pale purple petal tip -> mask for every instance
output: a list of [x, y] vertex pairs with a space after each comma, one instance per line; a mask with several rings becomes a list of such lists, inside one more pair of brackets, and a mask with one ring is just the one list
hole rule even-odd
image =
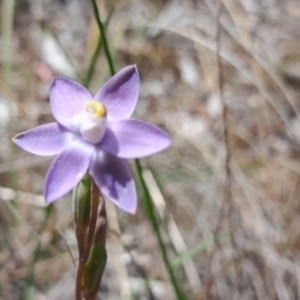
[[102, 193], [110, 199], [116, 205], [125, 211], [134, 214], [136, 210], [137, 206], [137, 198], [135, 184], [128, 163], [124, 160], [116, 157], [110, 154], [100, 151], [94, 155], [90, 166], [90, 173], [98, 187], [101, 189]]
[[95, 99], [101, 101], [106, 106], [107, 110], [107, 116], [109, 121], [115, 121], [129, 118], [132, 114], [136, 106], [138, 100], [139, 90], [139, 77], [138, 72], [135, 65], [124, 68], [111, 78], [106, 83], [95, 96]]
[[87, 171], [93, 153], [95, 149], [93, 145], [84, 142], [79, 140], [75, 140], [65, 150], [56, 157], [49, 169], [46, 177], [44, 194], [47, 203], [50, 203], [58, 199], [63, 196], [67, 193], [83, 178]]
[[170, 145], [171, 141], [170, 137], [163, 131], [157, 127], [148, 123], [138, 120], [130, 119], [118, 122], [114, 122], [109, 124], [104, 137], [99, 147], [121, 158], [139, 158], [151, 155], [159, 152], [165, 149]]
[[49, 156], [56, 155], [62, 151], [70, 140], [72, 138], [70, 133], [63, 131], [57, 123], [51, 123], [42, 125], [22, 133], [17, 134], [13, 139], [13, 142], [25, 150], [31, 153], [38, 155], [45, 156]]
[[50, 89], [50, 101], [52, 112], [54, 116], [58, 122], [66, 127], [71, 130], [75, 130], [74, 125], [74, 118], [80, 114], [84, 109], [85, 103], [91, 100], [92, 98], [91, 94], [84, 87], [77, 83], [67, 78], [63, 77], [56, 77], [52, 82]]

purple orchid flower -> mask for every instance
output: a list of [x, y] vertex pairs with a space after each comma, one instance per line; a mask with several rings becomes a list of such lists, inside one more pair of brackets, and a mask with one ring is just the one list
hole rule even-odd
[[50, 203], [65, 195], [77, 184], [81, 181], [87, 172], [93, 177], [94, 181], [104, 194], [118, 206], [125, 211], [134, 213], [137, 206], [137, 200], [135, 184], [128, 164], [125, 159], [144, 157], [161, 151], [170, 145], [170, 139], [168, 135], [157, 127], [142, 121], [130, 118], [138, 101], [139, 89], [139, 75], [135, 66], [128, 66], [121, 70], [106, 83], [93, 98], [89, 92], [81, 85], [69, 79], [62, 77], [57, 77], [53, 80], [50, 90], [50, 101], [52, 112], [57, 122], [46, 124], [16, 135], [13, 140], [20, 147], [34, 154], [45, 156], [57, 155], [50, 167], [46, 176], [44, 192], [46, 202]]

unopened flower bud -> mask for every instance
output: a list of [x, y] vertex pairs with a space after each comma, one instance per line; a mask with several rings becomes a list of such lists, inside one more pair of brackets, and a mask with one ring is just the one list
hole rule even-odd
[[85, 266], [83, 280], [83, 285], [85, 292], [89, 299], [96, 299], [97, 292], [99, 288], [101, 281], [102, 276], [105, 269], [107, 259], [107, 255], [105, 247], [106, 243], [107, 227], [107, 220], [106, 216], [105, 203], [103, 198], [99, 206], [98, 215], [93, 242], [90, 252], [88, 260]]
[[86, 175], [78, 185], [74, 188], [73, 193], [73, 201], [74, 219], [76, 224], [84, 228], [87, 228], [89, 224], [90, 212], [90, 197], [91, 183], [91, 179], [89, 175]]
[[82, 258], [85, 245], [85, 236], [89, 225], [90, 213], [90, 206], [91, 184], [91, 179], [89, 175], [86, 175], [78, 185], [74, 188], [73, 193], [73, 209], [74, 215], [75, 231], [78, 245], [79, 255]]

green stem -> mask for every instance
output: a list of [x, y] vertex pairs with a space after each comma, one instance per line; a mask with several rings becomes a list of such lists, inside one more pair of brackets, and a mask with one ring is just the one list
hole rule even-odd
[[138, 178], [140, 182], [142, 189], [143, 193], [143, 197], [141, 197], [147, 212], [149, 220], [150, 220], [154, 231], [156, 235], [164, 263], [168, 273], [175, 292], [178, 300], [186, 300], [187, 298], [186, 296], [180, 288], [175, 276], [174, 271], [168, 257], [167, 250], [164, 243], [161, 235], [159, 225], [155, 213], [150, 194], [147, 186], [142, 175], [142, 168], [139, 160], [135, 160], [135, 162]]
[[92, 2], [93, 10], [96, 21], [100, 31], [101, 37], [103, 41], [103, 45], [104, 47], [105, 53], [109, 66], [112, 77], [116, 72], [111, 54], [109, 48], [108, 43], [106, 38], [105, 27], [102, 22], [100, 18], [100, 16], [97, 5], [96, 0], [91, 0]]
[[[103, 40], [100, 36], [95, 50], [89, 65], [86, 76], [82, 82], [83, 85], [87, 88], [89, 87], [95, 68], [96, 63], [101, 49], [103, 45]], [[109, 23], [114, 10], [114, 7], [111, 7], [110, 11], [104, 24], [104, 29], [105, 31]]]

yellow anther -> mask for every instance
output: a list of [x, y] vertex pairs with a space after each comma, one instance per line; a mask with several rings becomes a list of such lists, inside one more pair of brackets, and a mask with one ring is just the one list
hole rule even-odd
[[106, 109], [104, 105], [100, 102], [98, 101], [93, 100], [86, 102], [85, 107], [86, 111], [92, 114], [96, 117], [102, 117], [106, 115]]

